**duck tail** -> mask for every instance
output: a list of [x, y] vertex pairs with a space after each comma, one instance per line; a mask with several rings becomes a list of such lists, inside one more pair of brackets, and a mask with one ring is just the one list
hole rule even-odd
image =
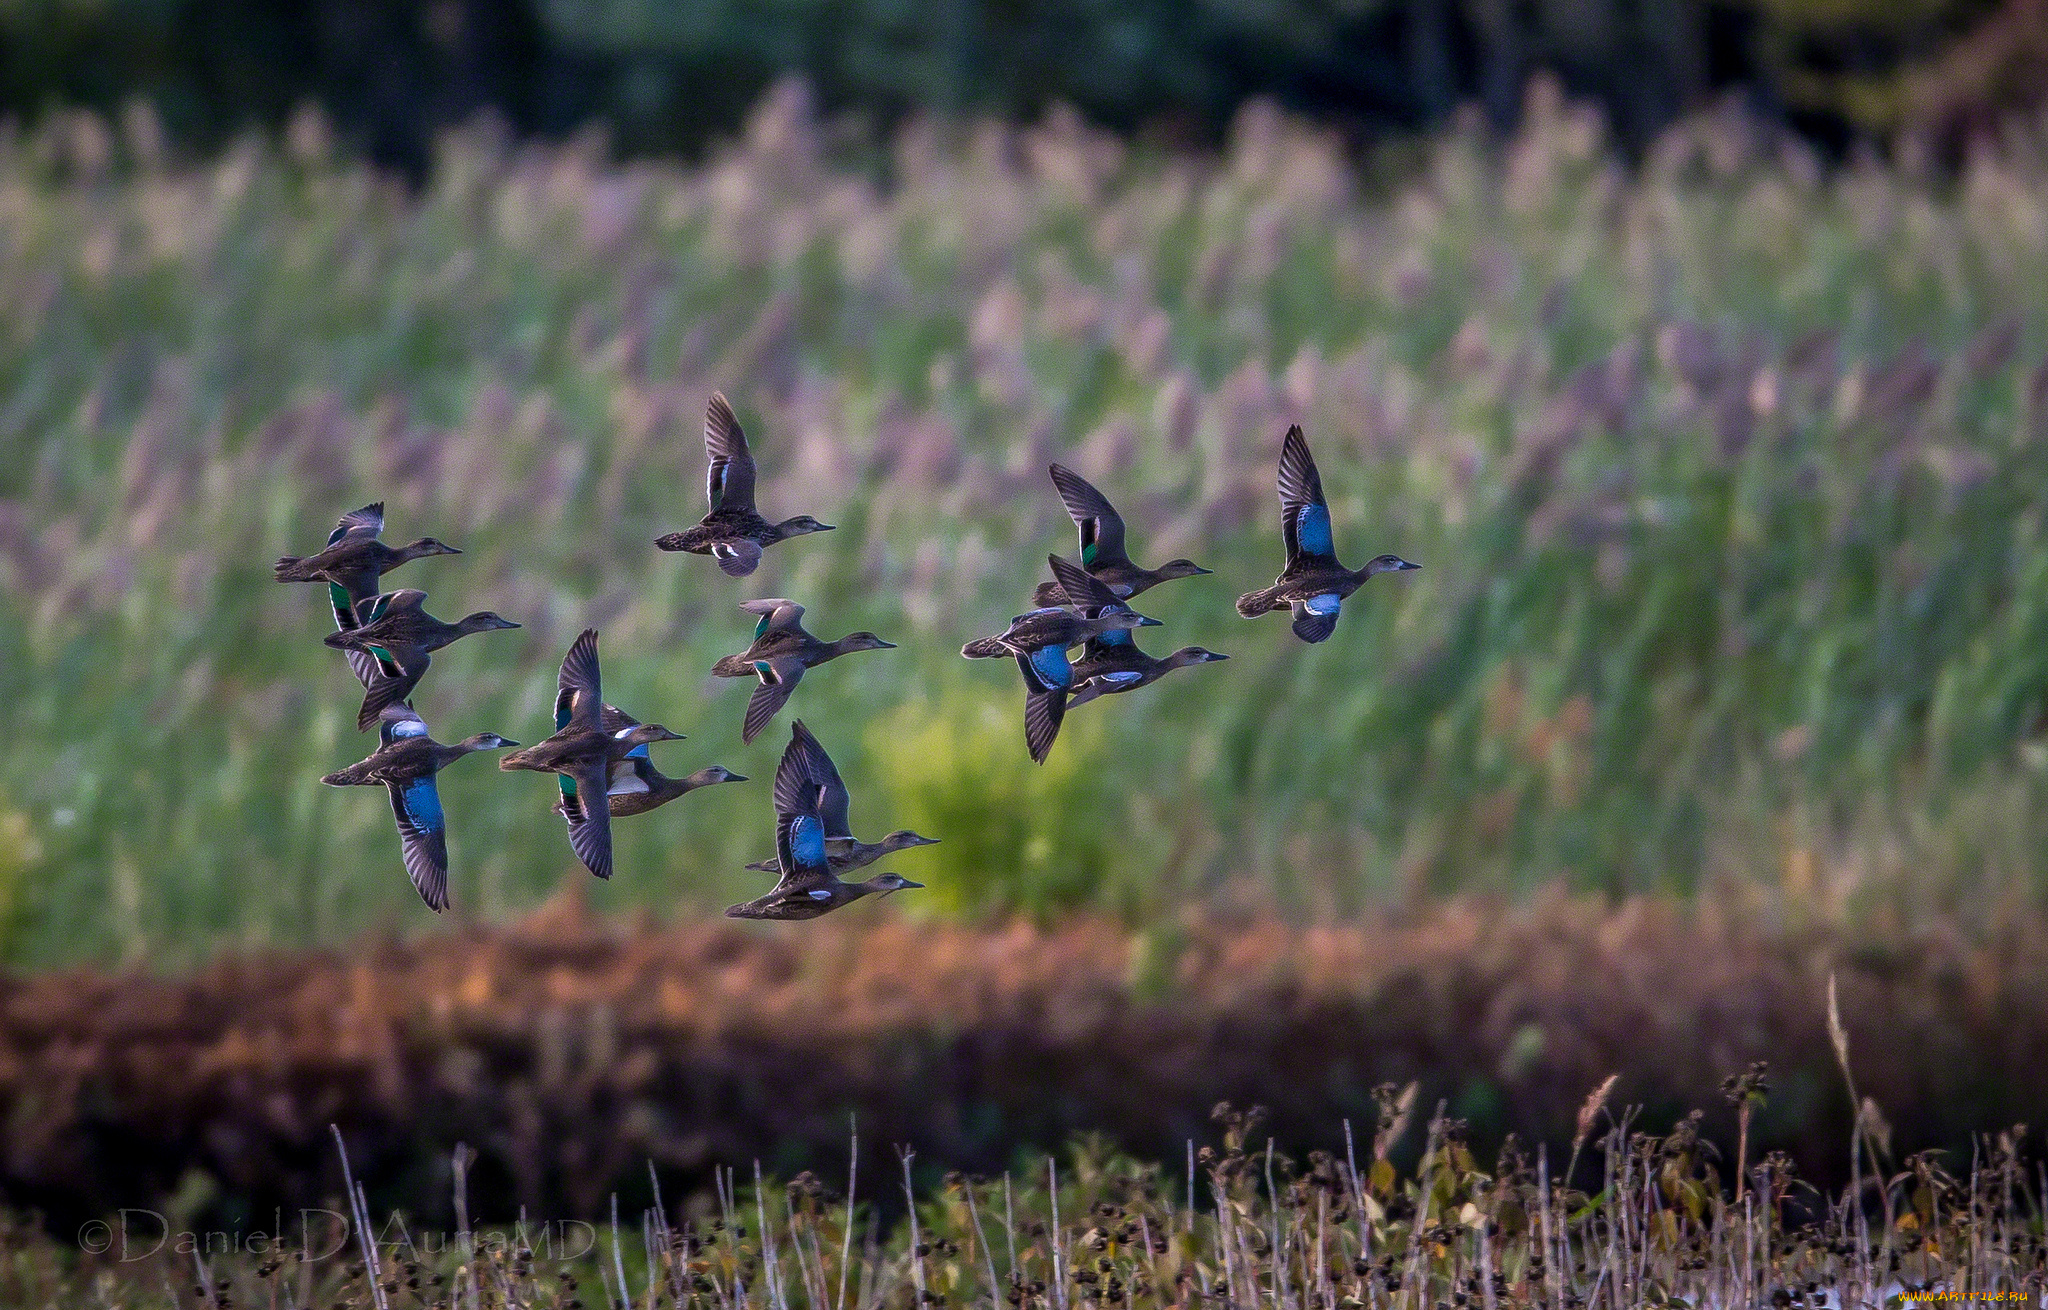
[[1239, 597], [1235, 604], [1240, 616], [1248, 619], [1259, 617], [1275, 608], [1270, 588], [1245, 594]]
[[312, 576], [299, 570], [303, 562], [303, 557], [283, 556], [275, 562], [273, 567], [275, 579], [282, 582], [309, 581], [315, 580]]
[[963, 646], [961, 652], [963, 656], [970, 659], [999, 658], [1009, 653], [999, 637], [986, 637], [969, 642]]

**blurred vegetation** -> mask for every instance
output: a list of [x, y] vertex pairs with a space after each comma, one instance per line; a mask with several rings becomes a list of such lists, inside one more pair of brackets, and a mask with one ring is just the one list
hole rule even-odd
[[[805, 92], [786, 84], [757, 110], [743, 139], [699, 167], [607, 164], [591, 146], [524, 147], [481, 127], [445, 137], [420, 195], [342, 157], [316, 116], [194, 168], [167, 161], [152, 118], [63, 114], [0, 150], [0, 706], [0, 793], [25, 821], [9, 957], [171, 959], [222, 943], [330, 941], [384, 919], [423, 925], [382, 799], [316, 781], [369, 750], [317, 590], [271, 582], [269, 561], [318, 546], [340, 510], [384, 498], [395, 541], [432, 533], [467, 553], [406, 566], [443, 617], [491, 607], [527, 626], [443, 651], [417, 702], [443, 741], [488, 728], [530, 742], [545, 728], [557, 660], [578, 627], [601, 626], [609, 698], [692, 736], [658, 752], [671, 773], [717, 762], [753, 777], [618, 825], [620, 875], [595, 901], [698, 914], [758, 892], [778, 734], [737, 745], [744, 687], [705, 676], [750, 631], [741, 598], [794, 595], [823, 637], [865, 627], [903, 645], [807, 677], [793, 703], [843, 766], [863, 834], [913, 825], [945, 840], [886, 865], [932, 887], [887, 901], [887, 914], [1101, 906], [1137, 918], [1220, 897], [1315, 914], [1435, 889], [1677, 890], [1759, 881], [1840, 910], [1888, 897], [1944, 907], [2037, 896], [2048, 842], [2048, 522], [2047, 137], [2017, 122], [1951, 186], [1864, 162], [1829, 175], [1803, 146], [1735, 115], [1686, 120], [1625, 174], [1595, 114], [1538, 82], [1518, 136], [1444, 135], [1398, 187], [1369, 190], [1333, 139], [1253, 104], [1219, 156], [1130, 147], [1057, 113], [1036, 127], [907, 125], [891, 139], [891, 185], [836, 167]], [[1016, 670], [956, 653], [1022, 608], [1047, 550], [1073, 541], [1043, 468], [1056, 457], [1099, 479], [1127, 514], [1141, 561], [1186, 554], [1219, 573], [1148, 593], [1155, 651], [1195, 642], [1234, 658], [1077, 711], [1043, 774], [1025, 764]], [[1348, 558], [1394, 549], [1426, 570], [1370, 584], [1323, 647], [1235, 617], [1230, 600], [1279, 568], [1272, 466], [1286, 424], [1308, 425]], [[472, 760], [444, 774], [458, 914], [516, 912], [575, 874], [547, 786]], [[743, 585], [649, 543], [701, 514], [703, 403], [714, 386], [732, 395], [755, 440], [769, 513], [814, 512], [840, 530], [782, 547]]]
[[1524, 80], [1539, 69], [1558, 73], [1574, 94], [1598, 100], [1632, 149], [1721, 89], [1741, 88], [1754, 109], [1789, 121], [1836, 148], [1859, 134], [1922, 129], [1948, 142], [2048, 93], [2048, 14], [2040, 0], [1556, 0], [1094, 0], [702, 0], [684, 5], [638, 0], [321, 0], [0, 0], [0, 112], [33, 117], [74, 105], [112, 113], [136, 97], [150, 101], [176, 141], [211, 146], [253, 123], [281, 124], [301, 102], [317, 102], [354, 145], [419, 180], [426, 173], [434, 131], [489, 107], [519, 132], [559, 135], [597, 121], [630, 153], [694, 151], [735, 129], [745, 109], [780, 75], [805, 76], [828, 107], [885, 127], [910, 110], [1034, 117], [1056, 101], [1121, 130], [1154, 126], [1177, 138], [1214, 141], [1246, 98], [1264, 96], [1362, 137], [1436, 126], [1461, 103], [1480, 102], [1499, 128], [1514, 123]]

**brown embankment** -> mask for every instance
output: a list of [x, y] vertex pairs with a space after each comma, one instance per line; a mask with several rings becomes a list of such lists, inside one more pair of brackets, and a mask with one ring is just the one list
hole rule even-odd
[[560, 905], [525, 922], [330, 952], [232, 957], [179, 977], [79, 971], [16, 977], [0, 982], [0, 1200], [42, 1209], [54, 1223], [156, 1201], [181, 1186], [266, 1213], [339, 1193], [327, 1124], [340, 1123], [375, 1204], [445, 1214], [448, 1151], [461, 1140], [481, 1153], [471, 1195], [478, 1211], [596, 1214], [614, 1187], [639, 1193], [650, 1157], [682, 1188], [716, 1164], [843, 1172], [850, 1112], [858, 1112], [864, 1160], [894, 1169], [896, 1143], [915, 1145], [921, 1163], [990, 1171], [1079, 1130], [1100, 1130], [1138, 1153], [1177, 1162], [1188, 1138], [1210, 1141], [1207, 1108], [1218, 1099], [1265, 1103], [1282, 1146], [1341, 1148], [1344, 1117], [1369, 1135], [1374, 1084], [1421, 1079], [1424, 1109], [1443, 1097], [1481, 1143], [1503, 1132], [1567, 1143], [1580, 1101], [1610, 1071], [1622, 1074], [1612, 1105], [1643, 1104], [1658, 1127], [1694, 1105], [1707, 1109], [1709, 1135], [1733, 1143], [1719, 1080], [1760, 1057], [1773, 1065], [1759, 1148], [1784, 1146], [1820, 1177], [1846, 1171], [1849, 1101], [1826, 1036], [1826, 978], [1838, 972], [1857, 1085], [1888, 1116], [1895, 1151], [1967, 1144], [1968, 1134], [2040, 1117], [2048, 1058], [2048, 923], [2023, 917], [1987, 940], [1942, 927], [1840, 932], [1649, 901], [1610, 905], [1559, 900], [1520, 908], [1465, 901], [1326, 928], [1207, 921], [1139, 937], [1106, 922], [980, 928], [912, 923], [866, 907], [813, 925], [618, 925]]

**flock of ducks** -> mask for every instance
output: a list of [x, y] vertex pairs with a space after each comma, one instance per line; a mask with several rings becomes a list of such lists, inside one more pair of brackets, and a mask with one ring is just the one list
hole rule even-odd
[[[449, 624], [427, 613], [420, 589], [381, 590], [383, 575], [413, 560], [462, 552], [430, 536], [396, 548], [381, 542], [385, 514], [381, 502], [344, 514], [320, 553], [276, 561], [277, 581], [327, 584], [336, 629], [323, 640], [343, 653], [364, 690], [357, 729], [379, 728], [379, 746], [368, 758], [321, 779], [333, 786], [383, 786], [389, 795], [409, 876], [426, 905], [438, 912], [449, 904], [446, 822], [435, 780], [440, 770], [469, 753], [506, 749], [500, 769], [554, 773], [572, 850], [594, 876], [612, 876], [611, 820], [649, 812], [695, 789], [747, 779], [716, 764], [680, 778], [664, 775], [653, 764], [650, 745], [683, 738], [659, 723], [643, 723], [603, 700], [597, 630], [581, 631], [560, 665], [552, 735], [531, 747], [486, 731], [449, 746], [435, 741], [411, 702], [435, 651], [471, 634], [521, 626], [487, 610]], [[1157, 659], [1136, 646], [1135, 629], [1161, 625], [1126, 603], [1161, 582], [1211, 573], [1183, 558], [1146, 570], [1127, 555], [1125, 522], [1102, 492], [1071, 470], [1053, 463], [1049, 475], [1079, 533], [1079, 563], [1050, 554], [1051, 580], [1037, 585], [1033, 609], [1012, 619], [1004, 632], [965, 644], [966, 658], [1014, 657], [1026, 686], [1025, 737], [1033, 761], [1046, 760], [1067, 710], [1102, 696], [1136, 690], [1177, 669], [1229, 658], [1194, 645]], [[852, 835], [849, 792], [821, 742], [799, 718], [775, 774], [776, 853], [745, 867], [779, 875], [768, 894], [724, 911], [731, 918], [809, 920], [864, 897], [923, 885], [889, 872], [850, 882], [841, 877], [896, 852], [936, 841], [905, 829], [868, 844]], [[1273, 585], [1237, 599], [1242, 617], [1291, 611], [1293, 632], [1305, 643], [1332, 635], [1344, 600], [1373, 575], [1420, 567], [1391, 554], [1352, 571], [1336, 558], [1330, 514], [1315, 464], [1298, 424], [1286, 433], [1277, 477], [1287, 564]], [[656, 539], [660, 549], [708, 555], [732, 578], [753, 574], [768, 545], [833, 528], [806, 514], [770, 523], [755, 505], [756, 467], [743, 430], [724, 395], [713, 394], [705, 423], [709, 511], [697, 525]], [[803, 628], [804, 606], [786, 598], [743, 601], [758, 620], [749, 648], [716, 662], [714, 676], [756, 679], [740, 735], [749, 744], [785, 706], [806, 671], [852, 652], [895, 648], [869, 631], [824, 642]]]

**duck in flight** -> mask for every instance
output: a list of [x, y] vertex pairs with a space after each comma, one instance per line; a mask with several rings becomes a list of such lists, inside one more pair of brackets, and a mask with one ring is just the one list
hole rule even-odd
[[490, 611], [475, 612], [450, 625], [423, 611], [424, 590], [402, 589], [375, 597], [355, 609], [356, 626], [328, 634], [323, 640], [329, 647], [365, 653], [374, 659], [379, 675], [368, 682], [357, 720], [358, 731], [368, 730], [386, 707], [408, 700], [429, 666], [430, 654], [467, 635], [486, 631], [516, 629], [522, 626]]
[[389, 794], [403, 848], [404, 863], [413, 885], [429, 908], [439, 913], [447, 907], [448, 854], [445, 818], [436, 783], [436, 773], [455, 760], [479, 751], [516, 747], [520, 744], [491, 732], [477, 734], [451, 746], [432, 741], [426, 724], [407, 704], [388, 705], [381, 713], [380, 748], [359, 763], [321, 778], [329, 786], [384, 786]]
[[[838, 770], [820, 743], [800, 719], [793, 723], [791, 750], [801, 750], [804, 775], [816, 787], [824, 830], [830, 871], [835, 875], [870, 864], [887, 855], [913, 847], [937, 843], [937, 839], [925, 837], [908, 829], [891, 832], [876, 843], [864, 843], [853, 837], [850, 825], [850, 794]], [[746, 864], [746, 869], [767, 872], [783, 872], [779, 857]]]
[[1065, 706], [1069, 710], [1104, 695], [1131, 691], [1150, 684], [1174, 670], [1229, 659], [1227, 655], [1196, 646], [1183, 647], [1162, 658], [1156, 658], [1139, 649], [1130, 631], [1109, 632], [1084, 644], [1081, 659], [1072, 662], [1072, 689]]
[[749, 700], [742, 727], [742, 743], [750, 743], [785, 705], [805, 671], [851, 652], [897, 648], [870, 631], [855, 632], [831, 642], [820, 641], [801, 626], [804, 607], [788, 599], [772, 598], [742, 602], [741, 609], [759, 616], [752, 643], [746, 651], [719, 659], [711, 670], [714, 676], [729, 678], [757, 677], [759, 685]]
[[1014, 618], [1007, 632], [968, 643], [961, 652], [969, 658], [987, 658], [1008, 654], [1015, 657], [1026, 686], [1025, 727], [1027, 747], [1034, 762], [1043, 763], [1056, 739], [1075, 676], [1066, 650], [1090, 639], [1143, 626], [1159, 626], [1159, 621], [1134, 613], [1100, 581], [1071, 562], [1052, 555], [1047, 560], [1067, 600], [1092, 617], [1064, 608], [1039, 608]]
[[[357, 627], [357, 609], [379, 593], [381, 576], [412, 560], [439, 555], [462, 554], [460, 550], [429, 536], [395, 549], [378, 540], [384, 525], [384, 504], [377, 502], [343, 514], [320, 553], [306, 557], [283, 556], [274, 563], [274, 577], [281, 582], [326, 582], [338, 632]], [[347, 653], [350, 668], [366, 688], [380, 675], [375, 658], [364, 650], [350, 649]]]
[[1422, 567], [1390, 554], [1379, 555], [1355, 572], [1343, 566], [1335, 556], [1331, 517], [1317, 469], [1299, 425], [1293, 425], [1285, 436], [1277, 477], [1287, 564], [1273, 586], [1241, 596], [1236, 603], [1239, 614], [1251, 619], [1274, 610], [1292, 610], [1294, 634], [1304, 642], [1315, 643], [1328, 639], [1337, 624], [1341, 603], [1374, 575]]
[[888, 872], [857, 883], [840, 880], [832, 871], [818, 779], [813, 775], [810, 754], [797, 737], [805, 731], [800, 721], [792, 726], [792, 741], [783, 754], [774, 780], [773, 797], [776, 810], [777, 862], [782, 875], [774, 888], [760, 899], [727, 908], [725, 916], [735, 918], [797, 921], [813, 919], [864, 897], [923, 886]]
[[[682, 777], [671, 777], [660, 772], [652, 762], [648, 743], [633, 746], [621, 761], [609, 766], [608, 801], [611, 817], [618, 818], [646, 813], [695, 790], [722, 783], [749, 781], [746, 777], [714, 764]], [[616, 736], [623, 736], [639, 725], [639, 721], [606, 703], [602, 711], [602, 728]], [[556, 803], [555, 811], [566, 819], [570, 814], [566, 797]]]
[[772, 524], [761, 516], [755, 506], [756, 466], [736, 415], [722, 393], [714, 393], [709, 402], [705, 430], [705, 444], [708, 458], [707, 491], [710, 512], [694, 527], [662, 536], [654, 542], [660, 549], [710, 555], [728, 576], [745, 577], [756, 570], [765, 547], [796, 536], [834, 529], [806, 514]]
[[567, 819], [570, 843], [576, 855], [595, 876], [608, 880], [613, 870], [609, 795], [614, 767], [625, 762], [635, 748], [657, 741], [681, 739], [659, 724], [636, 724], [617, 732], [605, 730], [596, 629], [585, 629], [572, 645], [559, 670], [555, 715], [556, 733], [540, 743], [501, 758], [500, 769], [556, 772], [562, 797], [555, 809]]
[[[1067, 511], [1079, 533], [1081, 565], [1120, 598], [1128, 599], [1164, 581], [1211, 573], [1185, 559], [1170, 560], [1155, 570], [1140, 568], [1126, 554], [1124, 521], [1103, 493], [1072, 470], [1054, 462], [1048, 471]], [[1034, 602], [1041, 607], [1055, 607], [1068, 603], [1064, 589], [1056, 580], [1039, 584]]]

